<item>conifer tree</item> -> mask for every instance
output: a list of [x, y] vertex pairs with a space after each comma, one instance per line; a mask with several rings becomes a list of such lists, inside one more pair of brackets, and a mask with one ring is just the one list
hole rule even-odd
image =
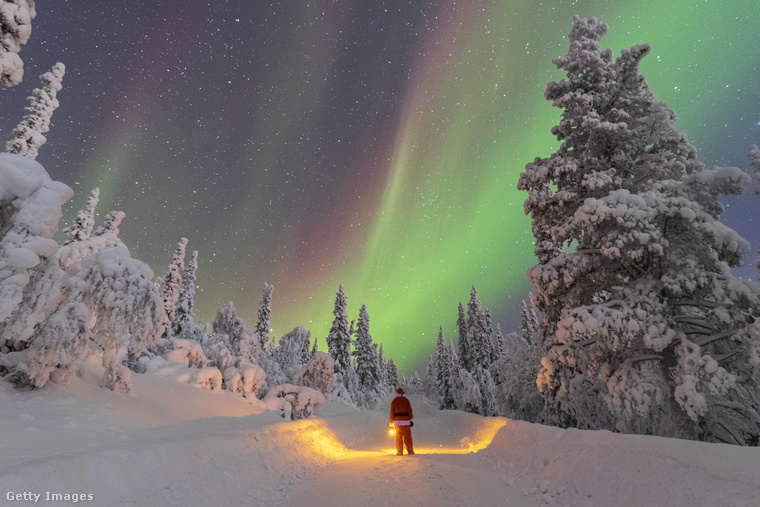
[[454, 371], [460, 369], [455, 364], [446, 344], [442, 325], [439, 330], [437, 348], [435, 357], [436, 385], [436, 390], [438, 395], [439, 405], [441, 409], [456, 409], [456, 404], [454, 397], [454, 375], [459, 373]]
[[310, 357], [311, 358], [313, 358], [315, 353], [318, 351], [317, 338], [315, 337], [313, 345], [311, 350]]
[[34, 0], [3, 0], [0, 10], [0, 80], [7, 86], [11, 86], [21, 82], [23, 78], [23, 62], [17, 54], [20, 50], [20, 45], [26, 43], [31, 33], [31, 21], [36, 15]]
[[479, 414], [488, 417], [497, 415], [496, 390], [496, 386], [489, 371], [480, 365], [478, 365], [473, 373], [473, 378], [479, 389], [481, 397]]
[[197, 340], [202, 336], [202, 332], [195, 323], [193, 319], [196, 273], [198, 266], [198, 251], [193, 251], [191, 258], [182, 274], [182, 279], [175, 312], [175, 317], [172, 323], [172, 331], [174, 336]]
[[182, 281], [182, 272], [184, 269], [184, 261], [185, 251], [188, 240], [185, 238], [181, 238], [173, 255], [173, 259], [169, 266], [166, 274], [163, 278], [164, 288], [162, 295], [165, 311], [170, 324], [166, 331], [165, 336], [171, 332], [171, 323], [175, 320], [176, 308]]
[[390, 382], [392, 386], [398, 386], [399, 384], [397, 368], [395, 363], [393, 359], [389, 357], [388, 363], [388, 367]]
[[112, 211], [104, 216], [104, 224], [97, 229], [92, 235], [95, 236], [101, 236], [105, 234], [109, 234], [115, 237], [119, 236], [119, 226], [125, 217], [125, 213], [121, 211]]
[[458, 308], [457, 328], [458, 334], [458, 349], [459, 367], [466, 369], [471, 369], [470, 350], [470, 338], [468, 334], [468, 328], [464, 308], [460, 301]]
[[258, 317], [255, 332], [259, 338], [262, 350], [267, 350], [267, 347], [270, 341], [270, 337], [269, 333], [270, 329], [271, 309], [272, 298], [274, 287], [271, 285], [265, 283], [265, 288], [264, 288], [260, 305], [258, 312]]
[[494, 362], [503, 356], [507, 351], [506, 339], [503, 335], [500, 324], [496, 323], [496, 328], [494, 332], [493, 339], [494, 353], [495, 357]]
[[366, 393], [376, 392], [381, 381], [380, 368], [376, 346], [372, 341], [372, 337], [369, 331], [369, 317], [366, 305], [362, 305], [359, 313], [359, 317], [355, 334], [355, 348], [352, 354], [356, 359], [356, 373], [358, 378], [360, 389]]
[[749, 244], [717, 219], [722, 211], [718, 195], [741, 193], [750, 179], [737, 168], [705, 169], [685, 136], [674, 130], [674, 112], [655, 99], [638, 70], [640, 61], [651, 51], [648, 45], [633, 46], [613, 62], [611, 50], [601, 50], [600, 41], [608, 26], [575, 16], [569, 53], [553, 62], [567, 73], [567, 80], [549, 83], [545, 97], [563, 111], [560, 123], [551, 130], [563, 144], [555, 154], [528, 164], [517, 186], [528, 193], [524, 211], [531, 214], [539, 264], [529, 270], [529, 278], [536, 287], [536, 304], [544, 316], [536, 335], [546, 349], [537, 381], [546, 401], [545, 419], [556, 424], [604, 428], [599, 402], [605, 401], [614, 416], [616, 430], [741, 443], [760, 435], [759, 407], [745, 393], [757, 391], [757, 338], [752, 330], [760, 306], [757, 293], [730, 273], [730, 268], [741, 263]]
[[474, 285], [471, 291], [471, 297], [468, 304], [467, 323], [467, 334], [470, 350], [469, 367], [469, 371], [473, 373], [478, 366], [486, 369], [492, 364], [493, 346], [491, 339], [491, 334], [493, 326], [490, 320], [487, 310], [483, 309], [480, 301], [477, 297], [477, 292]]
[[534, 343], [533, 336], [538, 327], [538, 318], [532, 305], [533, 297], [531, 292], [529, 298], [530, 303], [528, 303], [524, 300], [521, 301], [521, 339], [527, 344], [531, 345]]
[[356, 373], [351, 361], [351, 337], [349, 329], [348, 317], [346, 309], [347, 305], [347, 300], [343, 284], [340, 284], [339, 289], [336, 295], [335, 303], [333, 312], [334, 320], [326, 340], [329, 353], [335, 361], [335, 372], [352, 397], [355, 396], [357, 385]]
[[43, 73], [40, 77], [43, 87], [33, 90], [33, 95], [28, 98], [30, 105], [25, 108], [28, 112], [13, 132], [14, 138], [5, 145], [8, 152], [22, 155], [35, 160], [39, 149], [46, 141], [44, 133], [48, 132], [52, 115], [59, 105], [56, 95], [62, 87], [62, 79], [65, 72], [65, 66], [61, 63], [56, 63], [50, 72]]
[[431, 398], [438, 399], [440, 394], [437, 391], [437, 374], [436, 359], [433, 354], [429, 354], [429, 359], [427, 364], [423, 388], [424, 390], [424, 394]]
[[288, 377], [293, 377], [293, 374], [298, 372], [301, 366], [307, 363], [311, 356], [310, 349], [310, 332], [301, 326], [297, 327], [285, 334], [279, 339], [279, 343], [275, 350], [274, 358]]
[[388, 374], [386, 360], [384, 356], [382, 343], [378, 345], [377, 355], [377, 359], [381, 384], [391, 385], [388, 381]]
[[91, 193], [88, 199], [84, 210], [80, 210], [70, 226], [66, 227], [64, 231], [68, 238], [64, 244], [68, 244], [77, 241], [81, 241], [88, 238], [93, 231], [95, 210], [99, 200], [99, 188], [94, 188]]
[[235, 352], [237, 349], [237, 344], [246, 332], [246, 325], [242, 318], [237, 315], [236, 309], [232, 301], [220, 307], [212, 324], [212, 330], [215, 335], [224, 335], [228, 336], [230, 344]]

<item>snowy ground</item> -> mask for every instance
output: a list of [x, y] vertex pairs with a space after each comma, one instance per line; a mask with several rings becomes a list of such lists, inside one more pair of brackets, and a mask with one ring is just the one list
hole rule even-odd
[[[486, 418], [455, 411], [440, 411], [420, 396], [410, 396], [415, 412], [414, 440], [418, 455], [397, 457], [388, 433], [386, 406], [374, 411], [358, 411], [330, 401], [319, 417], [290, 423], [231, 394], [213, 393], [157, 376], [134, 375], [134, 393], [123, 396], [98, 387], [96, 376], [86, 374], [65, 389], [53, 385], [37, 391], [19, 392], [0, 381], [0, 430], [4, 436], [0, 453], [0, 505], [34, 505], [34, 495], [40, 495], [37, 504], [64, 505], [84, 496], [78, 503], [105, 506], [253, 506], [361, 505], [426, 506], [485, 505], [534, 506], [547, 504], [585, 506], [760, 506], [760, 448], [743, 448], [659, 438], [560, 429], [497, 418]], [[65, 495], [63, 501], [51, 501], [52, 494]]]

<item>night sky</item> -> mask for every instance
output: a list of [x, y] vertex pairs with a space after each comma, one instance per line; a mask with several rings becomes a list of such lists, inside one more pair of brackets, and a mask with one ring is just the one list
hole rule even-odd
[[[65, 209], [63, 229], [83, 206], [92, 188], [101, 188], [97, 225], [111, 209], [126, 212], [120, 235], [134, 257], [148, 263], [159, 277], [164, 274], [180, 237], [189, 238], [188, 251], [199, 250], [196, 321], [211, 321], [220, 306], [230, 300], [252, 327], [265, 282], [274, 285], [273, 328], [278, 337], [299, 324], [311, 330], [324, 350], [338, 284], [345, 284], [350, 319], [356, 319], [362, 303], [368, 306], [371, 333], [405, 373], [424, 366], [442, 324], [447, 338], [456, 338], [457, 302], [467, 302], [472, 284], [505, 332], [519, 328], [519, 305], [531, 289], [524, 272], [535, 263], [529, 219], [522, 213], [525, 194], [516, 190], [518, 175], [535, 156], [549, 156], [559, 145], [549, 132], [561, 113], [542, 97], [548, 81], [564, 78], [550, 60], [566, 53], [573, 14], [597, 17], [611, 26], [602, 44], [615, 51], [645, 42], [654, 48], [641, 67], [657, 98], [676, 110], [678, 129], [687, 133], [705, 165], [734, 165], [748, 170], [746, 154], [751, 144], [760, 144], [760, 4], [757, 0], [579, 1], [475, 0], [407, 1], [354, 0], [265, 2], [257, 0], [38, 1], [31, 37], [19, 54], [26, 64], [23, 83], [0, 91], [0, 132], [5, 142], [24, 113], [25, 99], [39, 83], [38, 76], [60, 60], [67, 68], [48, 140], [37, 158], [54, 178], [71, 186], [77, 194]], [[751, 191], [741, 198], [726, 199], [725, 221], [753, 243], [753, 253], [739, 274], [754, 278], [760, 203]]]

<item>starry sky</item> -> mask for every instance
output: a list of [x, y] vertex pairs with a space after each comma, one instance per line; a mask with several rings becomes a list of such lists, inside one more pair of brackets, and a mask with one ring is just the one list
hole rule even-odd
[[[120, 236], [135, 257], [149, 264], [158, 276], [164, 274], [180, 237], [188, 238], [188, 251], [199, 250], [196, 321], [211, 321], [220, 306], [230, 300], [252, 327], [265, 283], [274, 284], [272, 329], [278, 337], [299, 324], [311, 330], [324, 350], [338, 284], [345, 284], [350, 320], [367, 304], [373, 338], [405, 373], [424, 366], [442, 324], [447, 338], [456, 338], [457, 303], [467, 302], [472, 284], [505, 332], [519, 329], [519, 305], [531, 289], [524, 272], [535, 263], [529, 219], [523, 213], [524, 194], [515, 189], [519, 173], [534, 157], [550, 155], [559, 145], [549, 132], [561, 114], [542, 97], [547, 83], [564, 77], [550, 61], [566, 53], [573, 14], [595, 16], [611, 26], [602, 44], [618, 51], [643, 42], [654, 48], [640, 67], [656, 96], [677, 112], [677, 129], [686, 132], [706, 166], [732, 165], [748, 169], [746, 154], [751, 144], [760, 144], [760, 3], [756, 0], [630, 0], [623, 2], [599, 0], [325, 0], [271, 1], [248, 0], [78, 1], [38, 1], [31, 37], [20, 53], [26, 67], [22, 84], [0, 90], [0, 133], [8, 140], [40, 75], [60, 60], [67, 68], [48, 140], [37, 158], [54, 178], [71, 186], [77, 194], [63, 211], [66, 225], [83, 206], [92, 188], [101, 188], [97, 222], [111, 209], [126, 212]], [[760, 204], [752, 192], [726, 200], [723, 220], [752, 242], [753, 253], [738, 274], [754, 278]]]

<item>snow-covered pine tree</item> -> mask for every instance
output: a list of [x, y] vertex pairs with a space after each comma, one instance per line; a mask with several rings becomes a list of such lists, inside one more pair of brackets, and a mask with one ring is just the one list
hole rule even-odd
[[381, 381], [380, 368], [376, 346], [372, 341], [372, 337], [369, 331], [369, 315], [365, 304], [360, 309], [359, 316], [355, 333], [355, 348], [352, 354], [355, 358], [356, 366], [356, 373], [358, 378], [360, 390], [365, 394], [369, 394], [377, 392]]
[[529, 297], [530, 304], [523, 300], [521, 302], [521, 337], [525, 343], [531, 345], [534, 343], [533, 336], [538, 327], [538, 319], [532, 304], [533, 300], [533, 296], [530, 292]]
[[459, 301], [458, 312], [458, 317], [456, 322], [458, 334], [458, 358], [460, 367], [468, 370], [472, 368], [470, 356], [470, 351], [471, 347], [469, 341], [467, 321], [463, 305]]
[[195, 323], [193, 318], [194, 304], [198, 263], [198, 251], [193, 251], [190, 259], [182, 275], [182, 279], [178, 298], [175, 311], [175, 317], [172, 323], [172, 335], [179, 338], [198, 341], [199, 343], [203, 341], [203, 329]]
[[480, 414], [484, 416], [489, 417], [497, 415], [496, 386], [489, 371], [480, 365], [478, 365], [473, 373], [473, 379], [477, 384], [481, 395]]
[[95, 236], [101, 236], [107, 233], [113, 236], [118, 236], [119, 232], [119, 226], [125, 217], [125, 213], [121, 211], [111, 211], [105, 215], [103, 226], [98, 227], [92, 235]]
[[99, 200], [99, 188], [94, 188], [91, 193], [88, 199], [84, 210], [80, 210], [70, 226], [66, 227], [63, 231], [68, 237], [64, 244], [68, 244], [77, 241], [81, 241], [88, 238], [93, 231], [95, 210]]
[[392, 386], [399, 386], [397, 367], [393, 359], [389, 357], [388, 362], [388, 366], [389, 376], [390, 382]]
[[32, 159], [36, 159], [40, 147], [45, 144], [46, 140], [44, 133], [48, 132], [52, 115], [59, 105], [56, 95], [62, 87], [62, 79], [65, 72], [65, 66], [61, 63], [56, 63], [50, 72], [46, 72], [40, 76], [42, 88], [33, 89], [33, 95], [27, 98], [31, 104], [24, 109], [30, 113], [25, 115], [13, 132], [14, 138], [7, 143], [6, 148], [8, 152], [22, 155]]
[[546, 399], [546, 420], [560, 425], [596, 428], [605, 427], [600, 400], [604, 398], [615, 417], [617, 430], [742, 443], [760, 433], [756, 406], [745, 409], [747, 382], [756, 382], [758, 366], [757, 339], [749, 330], [760, 308], [757, 294], [729, 272], [747, 253], [748, 243], [717, 220], [722, 210], [718, 195], [741, 193], [750, 179], [737, 168], [705, 169], [685, 136], [674, 130], [674, 112], [655, 100], [637, 66], [650, 49], [646, 44], [632, 47], [613, 62], [611, 50], [601, 50], [600, 41], [608, 26], [575, 16], [569, 53], [553, 62], [567, 73], [567, 80], [549, 83], [545, 97], [564, 110], [560, 124], [551, 130], [563, 144], [555, 154], [528, 164], [517, 186], [529, 194], [524, 211], [531, 214], [539, 264], [529, 270], [529, 278], [536, 287], [537, 309], [544, 314], [536, 336], [546, 348], [537, 382]]
[[455, 363], [446, 344], [442, 325], [439, 330], [439, 332], [435, 357], [436, 391], [438, 396], [439, 406], [442, 409], [457, 409], [454, 397], [454, 375], [458, 375], [459, 365]]
[[387, 363], [384, 355], [382, 342], [378, 348], [377, 355], [377, 359], [381, 384], [389, 389], [392, 387], [388, 381]]
[[439, 395], [437, 391], [437, 372], [436, 359], [437, 355], [429, 354], [429, 359], [426, 370], [423, 386], [423, 391], [426, 396], [434, 399], [438, 399]]
[[237, 354], [239, 350], [239, 344], [244, 334], [247, 334], [245, 321], [237, 315], [236, 308], [231, 300], [227, 304], [220, 307], [212, 324], [212, 330], [214, 335], [225, 335], [228, 337], [229, 345], [233, 353]]
[[266, 351], [270, 341], [270, 337], [269, 333], [271, 328], [270, 324], [271, 316], [271, 306], [274, 287], [266, 283], [263, 291], [258, 313], [257, 323], [254, 331], [259, 337], [261, 349]]
[[422, 392], [423, 388], [423, 382], [417, 370], [415, 370], [412, 375], [409, 379], [407, 384], [411, 389], [411, 393], [418, 393]]
[[512, 332], [504, 337], [507, 352], [501, 356], [499, 360], [493, 364], [489, 370], [496, 386], [497, 414], [507, 417], [532, 422], [538, 422], [544, 406], [544, 400], [536, 385], [536, 378], [541, 365], [541, 355], [536, 345], [526, 343], [518, 333]]
[[31, 33], [31, 21], [36, 15], [34, 0], [1, 0], [0, 5], [0, 79], [7, 87], [20, 83], [23, 77], [23, 62], [17, 54], [20, 50], [20, 45], [26, 43]]
[[358, 384], [357, 376], [351, 361], [351, 338], [346, 307], [347, 307], [347, 300], [343, 284], [340, 284], [336, 297], [333, 313], [334, 319], [330, 330], [326, 340], [329, 353], [335, 361], [336, 382], [340, 382], [344, 385], [352, 399], [356, 396]]
[[315, 350], [313, 355], [307, 363], [303, 365], [294, 382], [298, 385], [303, 385], [318, 390], [324, 394], [329, 394], [333, 391], [335, 370], [334, 359], [329, 354]]
[[[481, 414], [483, 411], [482, 402], [483, 398], [481, 393], [479, 384], [472, 373], [462, 368], [457, 370], [458, 375], [455, 379], [456, 385], [454, 392], [455, 402], [457, 409], [476, 414]], [[475, 372], [480, 368], [477, 366]]]
[[274, 358], [288, 379], [293, 379], [303, 365], [307, 363], [311, 356], [310, 349], [310, 332], [301, 326], [297, 327], [285, 334], [279, 339], [279, 343], [274, 354]]
[[169, 266], [166, 274], [163, 278], [164, 283], [164, 287], [162, 295], [164, 303], [164, 307], [170, 326], [166, 329], [165, 336], [168, 336], [171, 332], [171, 324], [175, 319], [177, 302], [179, 298], [180, 290], [182, 282], [182, 272], [184, 269], [184, 260], [186, 247], [188, 240], [183, 237], [178, 243], [173, 255], [173, 259]]
[[477, 296], [477, 292], [474, 285], [471, 290], [471, 297], [468, 304], [467, 321], [467, 340], [469, 343], [469, 352], [470, 372], [474, 372], [479, 365], [486, 370], [492, 362], [493, 355], [492, 332], [493, 326], [487, 310], [483, 308], [481, 303]]
[[507, 345], [506, 340], [503, 334], [501, 329], [500, 324], [496, 323], [496, 328], [494, 332], [492, 341], [494, 349], [494, 355], [495, 357], [494, 362], [503, 356], [507, 351]]

